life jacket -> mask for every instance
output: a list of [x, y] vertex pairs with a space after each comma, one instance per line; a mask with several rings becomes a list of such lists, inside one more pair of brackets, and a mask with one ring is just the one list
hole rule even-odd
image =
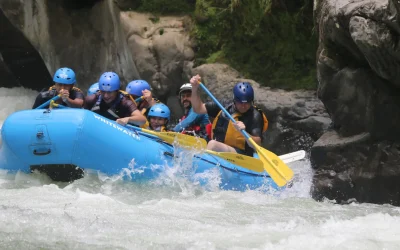
[[[46, 91], [44, 91], [44, 88], [41, 93], [43, 99], [44, 98], [52, 98], [56, 96], [58, 94], [56, 89], [55, 86], [54, 84], [53, 86], [49, 87], [50, 88]], [[75, 87], [74, 87], [70, 90], [73, 91], [78, 91], [82, 92], [79, 88]]]
[[[219, 119], [222, 113], [222, 109], [217, 115], [212, 123], [211, 138], [215, 139], [224, 143], [232, 147], [245, 151], [246, 147], [246, 142], [245, 137], [240, 133], [242, 132], [237, 131], [232, 122], [229, 118], [223, 119]], [[253, 105], [253, 108], [261, 114], [263, 118], [263, 127], [262, 131], [263, 133], [267, 130], [268, 126], [268, 121], [263, 111], [257, 107]], [[239, 121], [239, 117], [243, 115], [236, 112], [231, 116], [237, 121]], [[230, 104], [224, 109], [229, 110], [234, 104]]]
[[[54, 84], [53, 86], [49, 87], [48, 92], [52, 91], [52, 90], [56, 92], [57, 92]], [[71, 90], [72, 91], [77, 91], [82, 92], [80, 89], [74, 86]]]
[[[42, 98], [45, 99], [50, 99], [58, 95], [58, 93], [55, 87], [55, 85], [54, 85], [50, 87], [49, 88], [47, 91], [42, 91], [41, 94]], [[74, 86], [71, 90], [71, 91], [78, 92], [82, 92], [79, 88], [75, 87]], [[61, 98], [58, 100], [61, 100], [60, 102], [66, 106], [69, 106], [65, 103], [64, 103]]]
[[206, 125], [206, 133], [209, 140], [211, 140], [212, 136], [212, 124], [210, 123]]
[[[197, 124], [192, 124], [192, 125], [185, 128], [184, 129], [184, 130], [180, 133], [194, 136], [198, 136], [208, 141], [211, 139], [211, 129], [212, 125], [208, 119], [208, 123], [199, 125]], [[182, 117], [179, 121], [180, 122], [181, 122], [186, 119], [190, 112], [189, 110], [188, 113]]]
[[[202, 128], [200, 127], [202, 126], [194, 124], [192, 125], [187, 127], [181, 132], [185, 134], [186, 133], [193, 133], [193, 132], [197, 134], [199, 134], [200, 133]], [[186, 119], [187, 116], [185, 115], [180, 119], [180, 123], [181, 122], [185, 119]]]
[[[117, 108], [121, 101], [122, 101], [123, 97], [127, 97], [128, 98], [136, 105], [136, 103], [134, 99], [126, 92], [121, 90], [119, 90], [119, 94], [116, 99], [106, 112], [107, 114], [116, 120], [117, 119], [122, 118], [118, 115], [118, 111]], [[100, 111], [100, 105], [102, 100], [102, 96], [100, 94], [97, 98], [97, 100], [93, 107], [91, 109], [92, 112]]]

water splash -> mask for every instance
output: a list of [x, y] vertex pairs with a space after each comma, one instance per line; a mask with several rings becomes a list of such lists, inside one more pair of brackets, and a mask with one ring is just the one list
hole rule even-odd
[[35, 91], [21, 87], [9, 89], [0, 87], [0, 126], [7, 117], [11, 114], [17, 111], [31, 108], [34, 102], [34, 100], [38, 93], [39, 92]]

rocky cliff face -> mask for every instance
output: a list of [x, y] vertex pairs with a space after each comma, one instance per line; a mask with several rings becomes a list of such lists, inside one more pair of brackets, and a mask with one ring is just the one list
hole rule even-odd
[[400, 121], [399, 76], [400, 55], [398, 45], [398, 38], [400, 33], [399, 16], [400, 5], [398, 1], [386, 0], [351, 1], [315, 0], [315, 19], [319, 33], [318, 64], [317, 68], [319, 81], [318, 94], [333, 121], [334, 129], [324, 135], [317, 141], [312, 150], [313, 165], [316, 170], [313, 195], [318, 199], [325, 197], [344, 202], [352, 198], [364, 202], [389, 203], [400, 205], [399, 145], [400, 133], [398, 126]]
[[22, 31], [15, 28], [10, 20], [5, 16], [4, 12], [0, 8], [0, 32], [1, 36], [0, 43], [0, 72], [1, 80], [0, 86], [6, 87], [21, 86], [25, 86], [34, 89], [40, 88], [40, 86], [45, 84], [50, 85], [51, 83], [51, 77], [41, 56], [37, 50], [25, 36]]
[[[97, 81], [103, 71], [114, 71], [121, 75], [124, 82], [140, 76], [134, 63], [120, 23], [119, 10], [111, 0], [97, 1], [55, 1], [45, 0], [41, 1], [29, 0], [1, 0], [0, 7], [12, 25], [9, 29], [15, 32], [22, 32], [25, 38], [17, 39], [31, 43], [41, 57], [51, 76], [60, 67], [71, 67], [77, 75], [78, 87], [86, 87]], [[17, 47], [24, 52], [25, 45], [15, 44], [16, 39], [8, 39], [3, 50], [9, 51], [12, 57], [16, 53], [11, 53], [9, 48]], [[25, 81], [20, 81], [21, 85], [30, 87], [39, 90], [50, 85], [49, 82], [38, 82], [32, 85]], [[13, 75], [17, 78], [25, 74], [18, 70], [12, 70]], [[31, 75], [42, 75], [38, 72]], [[21, 60], [26, 60], [22, 55]]]

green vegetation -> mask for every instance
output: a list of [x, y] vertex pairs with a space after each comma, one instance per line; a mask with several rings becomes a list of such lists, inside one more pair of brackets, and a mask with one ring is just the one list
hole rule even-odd
[[194, 11], [194, 5], [195, 1], [181, 0], [132, 0], [136, 10], [142, 12], [149, 12], [151, 13], [163, 15], [168, 14], [186, 14], [190, 13]]
[[313, 33], [312, 6], [313, 0], [198, 0], [142, 0], [142, 4], [137, 7], [137, 11], [144, 11], [159, 14], [192, 14], [196, 21], [192, 33], [197, 40], [196, 57], [196, 64], [219, 62], [227, 63], [249, 78], [253, 79], [266, 86], [288, 89], [316, 89], [316, 82], [315, 57], [317, 46], [317, 39]]

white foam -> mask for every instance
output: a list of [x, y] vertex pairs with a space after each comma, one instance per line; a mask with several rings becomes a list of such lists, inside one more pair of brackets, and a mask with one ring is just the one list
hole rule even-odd
[[15, 88], [0, 88], [0, 126], [8, 115], [20, 110], [29, 109], [32, 107], [35, 99], [39, 92], [28, 89], [21, 87]]

